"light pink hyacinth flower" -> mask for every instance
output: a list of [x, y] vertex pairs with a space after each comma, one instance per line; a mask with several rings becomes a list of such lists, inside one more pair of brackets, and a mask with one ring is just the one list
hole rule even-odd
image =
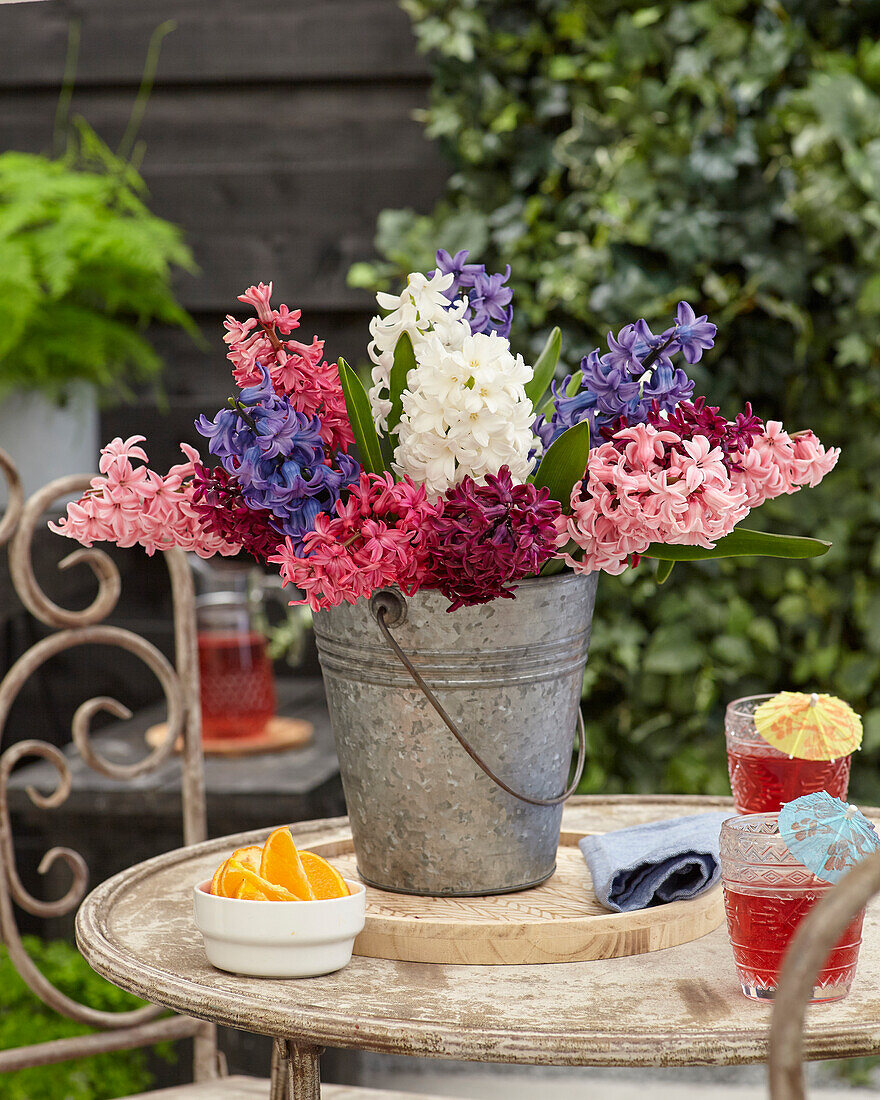
[[[186, 444], [180, 444], [187, 461], [173, 467], [163, 476], [148, 468], [148, 455], [138, 444], [145, 441], [143, 436], [132, 436], [125, 440], [117, 437], [102, 449], [99, 465], [100, 475], [92, 478], [89, 488], [81, 499], [68, 505], [66, 515], [57, 523], [49, 523], [50, 529], [90, 547], [94, 542], [109, 541], [123, 548], [141, 544], [149, 555], [176, 546], [205, 558], [218, 554], [231, 557], [241, 549], [203, 528], [193, 506], [191, 480], [195, 463], [200, 461], [198, 450]], [[132, 459], [144, 462], [143, 466], [132, 466]]]
[[710, 548], [736, 526], [753, 507], [779, 495], [817, 484], [837, 463], [839, 448], [825, 449], [811, 430], [790, 437], [779, 422], [771, 421], [740, 460], [741, 469], [726, 469], [721, 451], [702, 436], [682, 440], [676, 433], [643, 424], [621, 430], [612, 441], [591, 451], [584, 480], [575, 486], [571, 496], [572, 514], [559, 520], [559, 547], [572, 540], [585, 551], [581, 562], [566, 554], [561, 555], [575, 571], [583, 573], [602, 570], [616, 575], [624, 570], [631, 556], [643, 554], [651, 543], [698, 545]]

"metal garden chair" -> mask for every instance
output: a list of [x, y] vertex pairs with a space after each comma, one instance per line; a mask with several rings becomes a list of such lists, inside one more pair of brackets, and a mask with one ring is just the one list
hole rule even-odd
[[[98, 594], [86, 609], [72, 612], [53, 603], [39, 587], [30, 561], [33, 532], [55, 500], [85, 490], [90, 478], [78, 475], [57, 479], [24, 502], [19, 476], [8, 456], [0, 449], [0, 467], [9, 486], [9, 501], [0, 525], [0, 546], [9, 543], [9, 565], [14, 588], [29, 613], [56, 631], [33, 645], [8, 669], [0, 684], [0, 736], [16, 696], [29, 677], [54, 655], [74, 647], [95, 643], [123, 647], [145, 663], [159, 679], [168, 707], [168, 733], [165, 741], [134, 765], [119, 765], [104, 758], [90, 739], [90, 721], [101, 710], [122, 718], [131, 716], [127, 708], [113, 698], [101, 697], [82, 703], [73, 719], [73, 740], [88, 766], [107, 776], [127, 781], [155, 769], [171, 756], [178, 737], [183, 736], [182, 769], [183, 842], [190, 845], [206, 838], [206, 810], [201, 751], [200, 715], [193, 584], [184, 554], [177, 549], [165, 553], [173, 596], [175, 661], [172, 665], [153, 644], [130, 631], [101, 623], [116, 606], [121, 590], [120, 576], [112, 560], [101, 550], [78, 548], [60, 563], [60, 569], [85, 563], [98, 580]], [[67, 866], [73, 881], [63, 896], [50, 902], [34, 897], [24, 886], [17, 870], [7, 795], [9, 776], [20, 761], [34, 756], [48, 761], [58, 773], [57, 785], [49, 795], [29, 787], [28, 795], [36, 805], [49, 810], [62, 804], [70, 793], [71, 777], [65, 757], [55, 746], [43, 740], [29, 739], [12, 744], [0, 755], [0, 936], [20, 976], [42, 1002], [69, 1018], [97, 1029], [94, 1033], [80, 1037], [47, 1041], [0, 1052], [0, 1073], [180, 1038], [194, 1039], [194, 1084], [160, 1092], [163, 1097], [235, 1100], [269, 1096], [269, 1080], [226, 1076], [222, 1057], [217, 1054], [215, 1026], [152, 1006], [119, 1013], [100, 1011], [70, 999], [46, 979], [23, 948], [14, 906], [42, 919], [72, 913], [86, 892], [89, 873], [81, 854], [63, 846], [46, 852], [38, 869], [44, 875], [59, 861]]]
[[[799, 927], [786, 954], [775, 999], [771, 1025], [769, 1060], [769, 1080], [771, 1100], [802, 1100], [806, 1097], [803, 1069], [803, 1032], [806, 1013], [816, 978], [830, 952], [854, 917], [880, 890], [880, 853], [875, 853], [856, 866], [814, 907]], [[880, 1029], [880, 1019], [874, 1019], [875, 1032], [871, 1037], [873, 1047]], [[860, 966], [872, 965], [874, 961], [862, 958]]]

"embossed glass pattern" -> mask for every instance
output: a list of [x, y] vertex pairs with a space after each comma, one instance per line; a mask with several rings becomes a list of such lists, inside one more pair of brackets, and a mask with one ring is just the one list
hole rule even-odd
[[266, 640], [254, 621], [254, 610], [245, 594], [233, 592], [202, 595], [197, 600], [198, 649], [203, 740], [259, 738], [277, 709], [273, 670], [266, 651]]
[[727, 706], [725, 725], [730, 783], [737, 811], [742, 814], [778, 811], [786, 803], [806, 794], [824, 790], [831, 795], [845, 800], [848, 787], [851, 757], [845, 756], [834, 761], [808, 760], [790, 757], [767, 743], [755, 730], [754, 710], [773, 695], [765, 694], [735, 700]]
[[[779, 836], [777, 813], [761, 813], [732, 818], [722, 824], [720, 844], [722, 878], [728, 927], [736, 967], [744, 995], [756, 999], [772, 999], [786, 949], [800, 922], [831, 886], [815, 876], [792, 855]], [[829, 955], [816, 980], [812, 999], [813, 1003], [840, 999], [850, 991], [858, 957], [864, 913], [863, 909], [851, 922]]]

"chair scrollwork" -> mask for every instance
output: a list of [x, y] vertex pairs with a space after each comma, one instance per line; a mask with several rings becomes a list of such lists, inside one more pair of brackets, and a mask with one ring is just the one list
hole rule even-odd
[[35, 530], [55, 501], [84, 491], [89, 487], [90, 479], [87, 475], [71, 475], [54, 480], [31, 496], [22, 506], [9, 549], [9, 566], [14, 588], [26, 608], [45, 625], [53, 627], [84, 627], [103, 621], [115, 608], [121, 592], [121, 580], [117, 567], [107, 554], [95, 548], [77, 548], [59, 563], [59, 569], [65, 570], [80, 564], [87, 564], [98, 581], [98, 594], [87, 608], [77, 611], [60, 607], [47, 596], [38, 583], [32, 565], [32, 545]]
[[[121, 590], [120, 574], [113, 560], [100, 549], [78, 548], [59, 563], [61, 570], [87, 564], [97, 580], [98, 592], [87, 608], [77, 611], [58, 606], [42, 589], [35, 575], [32, 554], [34, 534], [55, 501], [86, 489], [90, 477], [78, 475], [56, 479], [25, 501], [18, 472], [8, 455], [0, 449], [0, 471], [9, 485], [8, 504], [0, 522], [0, 546], [8, 544], [9, 566], [13, 587], [28, 612], [55, 631], [34, 644], [9, 667], [0, 683], [0, 737], [14, 702], [25, 683], [44, 664], [60, 653], [84, 645], [118, 646], [134, 655], [155, 674], [166, 702], [168, 732], [163, 742], [134, 764], [120, 764], [104, 758], [92, 738], [91, 721], [102, 711], [123, 719], [132, 716], [124, 703], [105, 695], [92, 698], [78, 706], [72, 721], [72, 739], [87, 766], [104, 775], [123, 782], [153, 771], [169, 759], [179, 738], [183, 740], [183, 791], [184, 841], [189, 844], [206, 838], [205, 803], [202, 770], [193, 584], [189, 567], [181, 550], [165, 551], [174, 604], [175, 658], [173, 665], [156, 646], [134, 632], [102, 622], [116, 608]], [[118, 1049], [122, 1029], [145, 1042], [168, 1031], [168, 1020], [152, 1024], [163, 1011], [154, 1005], [119, 1013], [100, 1011], [72, 1000], [49, 982], [26, 953], [16, 922], [15, 906], [37, 917], [56, 917], [71, 913], [84, 897], [89, 873], [82, 855], [68, 847], [53, 847], [43, 855], [37, 869], [42, 876], [61, 862], [68, 868], [71, 881], [62, 896], [47, 901], [33, 896], [23, 884], [17, 867], [8, 793], [10, 776], [21, 762], [31, 757], [47, 761], [58, 775], [54, 788], [47, 793], [28, 786], [27, 793], [33, 804], [47, 811], [61, 806], [69, 796], [72, 780], [66, 755], [49, 742], [29, 738], [9, 746], [0, 757], [0, 935], [19, 974], [36, 995], [57, 1012], [90, 1026], [109, 1031], [118, 1038], [107, 1037], [106, 1049]], [[196, 1037], [196, 1074], [198, 1079], [217, 1075], [212, 1027], [183, 1019], [174, 1034]], [[50, 1052], [39, 1053], [53, 1043], [35, 1044], [33, 1064], [59, 1059]], [[0, 1069], [19, 1064], [12, 1052], [0, 1052]]]

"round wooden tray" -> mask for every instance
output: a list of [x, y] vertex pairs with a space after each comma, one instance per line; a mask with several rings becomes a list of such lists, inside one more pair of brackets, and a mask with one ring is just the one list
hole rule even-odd
[[[202, 739], [202, 750], [205, 756], [244, 756], [284, 751], [305, 746], [311, 741], [314, 730], [312, 723], [300, 719], [276, 716], [269, 720], [263, 732], [258, 737]], [[145, 739], [150, 748], [155, 748], [165, 740], [168, 728], [165, 722], [147, 728]], [[175, 745], [175, 752], [180, 753], [183, 748], [183, 738], [179, 737]]]
[[[562, 832], [555, 873], [545, 884], [517, 893], [475, 898], [434, 898], [397, 894], [367, 886], [367, 922], [354, 947], [355, 955], [426, 963], [511, 964], [577, 962], [639, 954], [684, 944], [712, 932], [725, 918], [720, 884], [693, 900], [669, 903], [625, 915], [604, 909], [594, 897], [590, 875], [577, 843], [586, 832]], [[327, 858], [348, 878], [359, 879], [351, 836], [344, 839], [308, 844], [308, 849]]]

